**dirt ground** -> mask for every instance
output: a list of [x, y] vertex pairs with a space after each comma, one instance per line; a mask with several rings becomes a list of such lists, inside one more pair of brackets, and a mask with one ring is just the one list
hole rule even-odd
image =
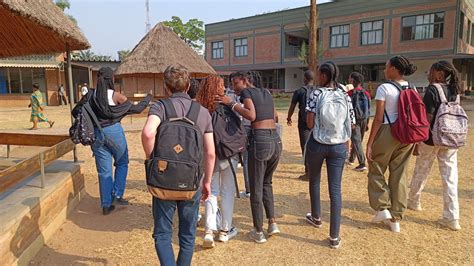
[[[470, 130], [468, 146], [459, 151], [459, 196], [462, 231], [454, 232], [441, 227], [436, 223], [442, 212], [442, 185], [436, 162], [431, 172], [430, 179], [422, 197], [423, 211], [418, 213], [407, 209], [405, 218], [401, 223], [401, 234], [391, 233], [386, 226], [370, 223], [374, 213], [368, 203], [366, 173], [359, 173], [346, 168], [343, 175], [343, 204], [341, 229], [342, 247], [336, 251], [328, 248], [329, 220], [329, 202], [325, 169], [323, 169], [322, 190], [323, 228], [317, 229], [305, 223], [304, 217], [310, 207], [309, 202], [308, 183], [297, 178], [303, 171], [296, 126], [290, 127], [284, 125], [283, 141], [284, 151], [274, 178], [275, 207], [281, 234], [270, 238], [266, 244], [254, 244], [247, 235], [252, 226], [249, 199], [235, 199], [234, 225], [240, 230], [237, 237], [225, 244], [217, 243], [215, 249], [207, 250], [202, 249], [203, 228], [198, 228], [193, 265], [208, 265], [329, 264], [367, 263], [374, 264], [474, 264], [474, 179], [471, 174], [474, 170], [473, 146], [474, 132]], [[158, 264], [151, 235], [153, 223], [150, 204], [151, 198], [146, 189], [144, 178], [143, 155], [139, 132], [127, 132], [130, 158], [130, 166], [125, 197], [131, 201], [131, 206], [120, 206], [110, 216], [102, 216], [99, 204], [98, 183], [94, 159], [89, 148], [78, 145], [79, 155], [86, 181], [86, 195], [69, 218], [46, 244], [31, 263], [35, 265], [100, 264]], [[27, 129], [29, 114], [26, 109], [0, 111], [0, 129]], [[64, 108], [48, 108], [49, 115], [58, 122], [55, 132], [65, 132], [69, 124], [68, 110]], [[415, 159], [411, 159], [408, 179], [410, 181]], [[143, 120], [133, 120], [134, 128], [143, 125]], [[243, 189], [243, 177], [239, 168], [239, 187]], [[282, 109], [279, 117], [286, 117], [286, 111]], [[177, 253], [177, 238], [175, 234], [174, 246]], [[49, 132], [48, 128], [38, 132]], [[124, 124], [129, 123], [126, 117]]]

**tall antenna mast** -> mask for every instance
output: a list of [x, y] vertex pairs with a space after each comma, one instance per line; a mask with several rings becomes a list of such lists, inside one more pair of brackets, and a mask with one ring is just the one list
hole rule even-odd
[[149, 10], [149, 0], [146, 0], [146, 5], [145, 3], [146, 7], [146, 33], [148, 33], [150, 31], [151, 27], [150, 21]]

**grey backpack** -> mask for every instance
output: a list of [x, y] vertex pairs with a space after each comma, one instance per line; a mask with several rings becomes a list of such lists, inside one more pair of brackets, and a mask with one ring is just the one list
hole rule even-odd
[[458, 94], [455, 102], [448, 102], [443, 89], [440, 84], [433, 84], [437, 89], [441, 102], [431, 130], [434, 144], [435, 146], [439, 146], [456, 149], [465, 146], [468, 129], [468, 118], [464, 110], [460, 104], [460, 98]]
[[338, 86], [336, 89], [324, 88], [316, 89], [315, 93], [318, 93], [317, 98], [315, 121], [314, 127], [312, 133], [315, 140], [322, 144], [327, 144], [331, 145], [345, 143], [351, 138], [351, 125], [350, 108], [347, 94], [343, 89]]

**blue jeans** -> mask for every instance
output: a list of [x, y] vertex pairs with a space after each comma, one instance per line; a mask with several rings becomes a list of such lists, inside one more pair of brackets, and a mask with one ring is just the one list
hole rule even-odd
[[[128, 172], [128, 163], [129, 163], [127, 143], [123, 129], [120, 123], [116, 123], [116, 124], [103, 128], [105, 139], [97, 127], [95, 128], [95, 132], [97, 139], [92, 146], [92, 150], [95, 156], [96, 166], [99, 178], [101, 206], [106, 207], [112, 205], [112, 194], [116, 197], [122, 197], [124, 193], [126, 184], [126, 179]], [[113, 175], [112, 159], [114, 160], [115, 171]]]
[[[152, 208], [154, 220], [154, 227], [153, 236], [155, 244], [155, 248], [161, 265], [165, 266], [174, 265], [190, 265], [191, 263], [194, 250], [197, 219], [201, 194], [201, 190], [199, 189], [191, 201], [171, 201], [163, 200], [153, 197], [152, 204]], [[177, 260], [176, 262], [172, 246], [173, 223], [173, 219], [176, 209], [178, 209], [179, 225], [179, 230], [178, 235], [180, 248]]]
[[331, 238], [335, 238], [339, 237], [339, 231], [341, 218], [342, 198], [341, 191], [342, 175], [347, 152], [347, 148], [346, 144], [327, 145], [316, 142], [313, 137], [310, 136], [306, 148], [306, 163], [310, 176], [309, 185], [311, 208], [311, 215], [316, 218], [321, 218], [320, 190], [321, 174], [321, 170], [324, 160], [326, 160], [327, 171], [330, 202], [330, 234]]

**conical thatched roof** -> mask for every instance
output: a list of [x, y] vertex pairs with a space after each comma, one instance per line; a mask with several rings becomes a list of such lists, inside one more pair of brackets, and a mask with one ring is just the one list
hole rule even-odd
[[78, 27], [50, 0], [0, 0], [0, 57], [8, 57], [35, 54], [51, 54], [65, 51], [68, 43], [71, 50], [81, 50], [89, 48], [90, 45]]
[[172, 64], [181, 65], [187, 68], [190, 73], [197, 74], [216, 74], [214, 70], [208, 63], [174, 33], [172, 30], [161, 23], [159, 23], [139, 42], [117, 69], [115, 74], [120, 76], [146, 74], [158, 74], [163, 73], [168, 66]]

